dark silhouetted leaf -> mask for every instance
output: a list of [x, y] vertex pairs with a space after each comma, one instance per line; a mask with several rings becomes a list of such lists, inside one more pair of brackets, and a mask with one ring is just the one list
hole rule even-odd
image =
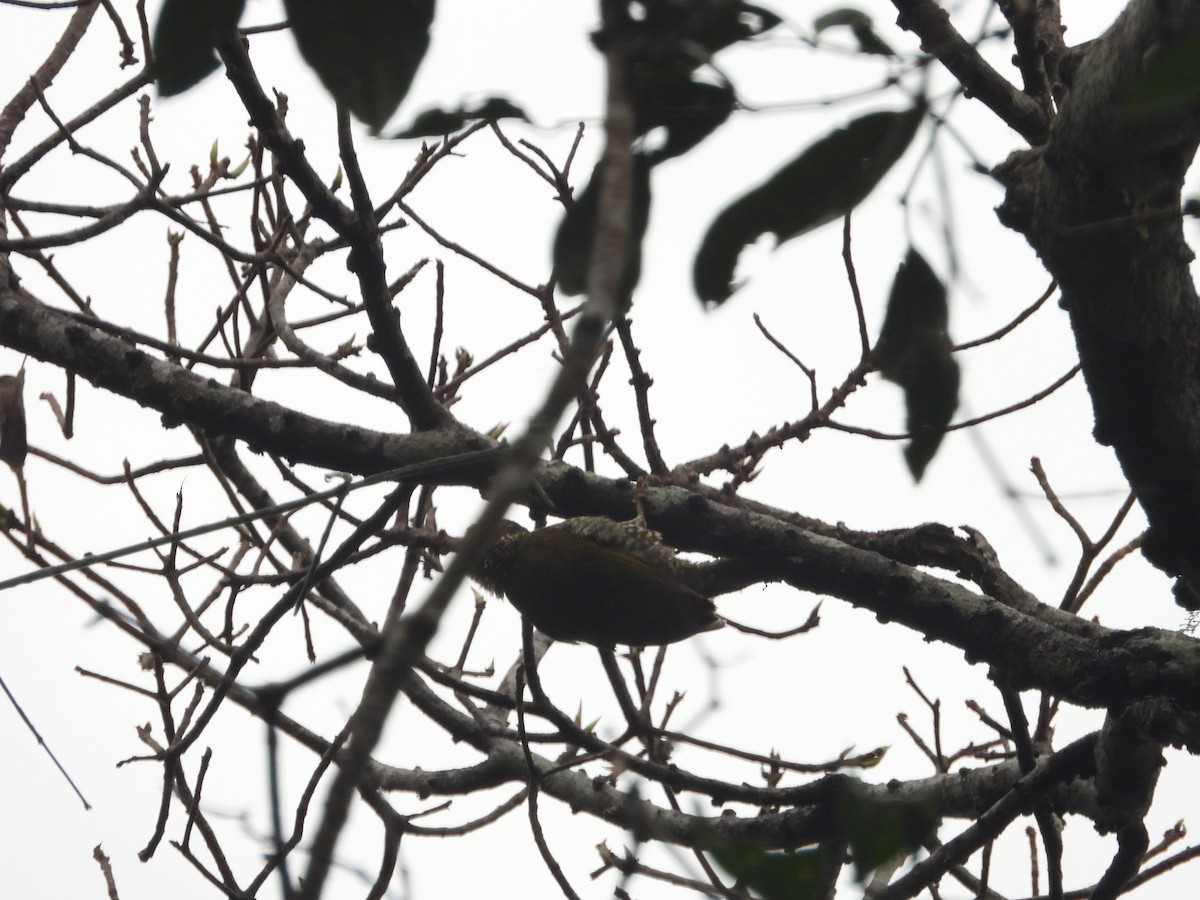
[[914, 248], [910, 247], [896, 274], [889, 297], [885, 318], [875, 350], [875, 361], [881, 373], [894, 380], [902, 378], [909, 345], [921, 336], [930, 333], [946, 333], [949, 313], [946, 289], [922, 255]]
[[738, 885], [752, 891], [764, 900], [812, 900], [826, 895], [828, 886], [826, 882], [829, 865], [826, 848], [820, 847], [791, 852], [769, 851], [760, 844], [752, 842], [738, 842], [708, 848], [719, 865], [737, 879]]
[[[783, 20], [774, 13], [759, 6], [746, 3], [690, 3], [677, 0], [646, 0], [641, 4], [645, 14], [638, 24], [646, 40], [652, 42], [660, 58], [665, 57], [664, 48], [677, 47], [679, 61], [688, 72], [708, 63], [712, 55], [737, 42], [758, 37], [780, 24]], [[599, 45], [603, 46], [604, 34], [595, 35]]]
[[702, 302], [716, 304], [724, 302], [735, 290], [733, 282], [737, 261], [743, 248], [767, 233], [775, 234], [780, 244], [839, 218], [864, 199], [905, 151], [924, 116], [924, 105], [920, 103], [907, 111], [870, 113], [814, 143], [765, 182], [725, 208], [710, 225], [695, 259], [693, 274], [694, 287]]
[[[716, 4], [707, 4], [708, 10], [718, 9], [722, 14], [715, 16], [711, 15], [689, 36], [712, 54], [741, 41], [758, 37], [782, 23], [782, 18], [770, 11], [755, 5], [742, 3], [723, 6]], [[689, 4], [672, 3], [668, 1], [666, 5], [687, 8]], [[703, 8], [705, 4], [692, 4], [693, 7]]]
[[1133, 117], [1170, 116], [1196, 106], [1200, 101], [1200, 33], [1193, 33], [1181, 41], [1161, 51], [1151, 59], [1142, 76], [1134, 80], [1125, 97], [1122, 108], [1126, 114]]
[[423, 111], [416, 115], [409, 126], [391, 135], [392, 138], [407, 139], [429, 137], [442, 137], [456, 132], [465, 127], [467, 119], [465, 112], [461, 108], [450, 112], [440, 108], [431, 108]]
[[906, 857], [918, 849], [935, 832], [940, 822], [940, 813], [933, 802], [870, 798], [860, 782], [848, 778], [843, 780], [836, 801], [836, 829], [839, 837], [848, 844], [858, 879], [863, 882], [878, 867], [898, 857]]
[[424, 110], [416, 116], [408, 127], [389, 136], [398, 139], [405, 139], [429, 137], [442, 137], [462, 129], [468, 122], [481, 119], [494, 120], [505, 118], [515, 118], [528, 122], [528, 118], [522, 109], [505, 98], [497, 97], [489, 97], [484, 101], [471, 107], [460, 106], [457, 110], [449, 111], [438, 108]]
[[[581, 294], [587, 289], [587, 276], [595, 233], [597, 200], [604, 165], [602, 160], [596, 165], [588, 185], [569, 207], [556, 234], [553, 253], [555, 274], [559, 289], [568, 296]], [[650, 162], [645, 156], [635, 156], [631, 197], [632, 210], [628, 264], [622, 290], [626, 304], [640, 276], [641, 246], [648, 220], [650, 205]]]
[[28, 451], [25, 414], [23, 402], [24, 369], [15, 376], [8, 375], [0, 376], [0, 460], [18, 472], [22, 469]]
[[514, 118], [528, 122], [529, 120], [523, 109], [504, 97], [489, 97], [481, 103], [474, 106], [468, 110], [468, 119], [479, 119], [496, 120], [504, 118]]
[[172, 96], [188, 90], [218, 68], [219, 64], [214, 48], [219, 41], [233, 35], [243, 11], [245, 0], [166, 0], [159, 14], [152, 41], [155, 77], [160, 96]]
[[960, 375], [951, 351], [952, 345], [948, 335], [948, 307], [946, 289], [920, 253], [911, 247], [894, 280], [883, 325], [874, 353], [875, 362], [882, 376], [904, 388], [910, 441], [905, 450], [905, 459], [915, 480], [920, 480], [926, 467], [936, 452], [957, 406]]
[[727, 84], [716, 85], [689, 80], [660, 83], [655, 79], [642, 79], [637, 88], [635, 102], [638, 117], [637, 134], [645, 134], [654, 128], [661, 127], [666, 130], [666, 138], [661, 147], [646, 154], [653, 164], [678, 156], [692, 149], [724, 122], [733, 110], [736, 98], [732, 87]]
[[863, 53], [890, 56], [896, 55], [890, 46], [874, 32], [872, 19], [866, 13], [854, 8], [840, 8], [818, 17], [813, 24], [817, 35], [830, 27], [845, 26], [849, 28], [857, 41], [860, 49]]
[[839, 26], [846, 26], [851, 28], [872, 27], [872, 20], [868, 14], [856, 8], [844, 7], [833, 10], [817, 17], [814, 21], [814, 29], [818, 35], [829, 28]]
[[907, 413], [906, 426], [910, 435], [910, 440], [904, 451], [905, 460], [914, 479], [919, 482], [941, 443], [950, 420], [957, 409], [960, 371], [950, 352], [950, 343], [948, 339], [931, 342], [920, 351], [921, 364], [905, 388]]
[[757, 37], [771, 30], [783, 22], [782, 17], [767, 9], [753, 4], [743, 3], [741, 7], [740, 19], [751, 33], [745, 37]]
[[395, 111], [406, 94], [429, 45], [429, 30], [434, 14], [435, 0], [284, 0], [289, 21], [302, 55], [337, 101], [377, 132]]
[[832, 832], [828, 841], [816, 847], [790, 852], [779, 851], [751, 841], [722, 841], [710, 834], [702, 836], [701, 844], [723, 868], [736, 878], [739, 886], [766, 900], [804, 900], [827, 896], [830, 878], [840, 867], [844, 848], [848, 848], [854, 861], [857, 878], [862, 882], [881, 866], [897, 858], [905, 858], [924, 844], [940, 824], [940, 814], [935, 804], [929, 802], [872, 797], [856, 779], [844, 777], [831, 784]]

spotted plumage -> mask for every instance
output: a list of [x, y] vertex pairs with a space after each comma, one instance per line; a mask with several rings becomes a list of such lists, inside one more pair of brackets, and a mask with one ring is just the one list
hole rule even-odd
[[635, 522], [618, 522], [600, 517], [579, 517], [531, 532], [507, 520], [475, 573], [476, 580], [488, 591], [507, 596], [514, 606], [541, 631], [557, 640], [590, 643], [600, 646], [668, 644], [723, 625], [711, 600], [687, 586], [678, 574], [682, 564], [657, 533]]

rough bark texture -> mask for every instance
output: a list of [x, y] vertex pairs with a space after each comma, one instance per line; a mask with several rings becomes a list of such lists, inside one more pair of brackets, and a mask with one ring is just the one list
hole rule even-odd
[[164, 428], [185, 424], [202, 429], [208, 437], [226, 435], [245, 441], [252, 449], [341, 471], [369, 474], [459, 452], [485, 449], [493, 443], [460, 428], [417, 434], [396, 434], [320, 419], [205, 378], [146, 353], [133, 342], [114, 335], [82, 318], [46, 305], [21, 288], [0, 269], [0, 324], [5, 346], [59, 366], [107, 390], [162, 413]]
[[1185, 242], [1179, 210], [1184, 177], [1200, 142], [1200, 109], [1192, 108], [1154, 117], [1129, 113], [1124, 99], [1129, 88], [1164, 49], [1200, 30], [1200, 3], [1134, 0], [1106, 34], [1088, 46], [1071, 76], [1045, 145], [1014, 154], [996, 170], [1009, 192], [999, 212], [1004, 223], [1025, 234], [1061, 287], [1094, 406], [1096, 440], [1113, 448], [1152, 525], [1143, 552], [1155, 565], [1177, 578], [1176, 597], [1188, 609], [1200, 608], [1200, 448], [1200, 308], [1188, 265], [1195, 256]]

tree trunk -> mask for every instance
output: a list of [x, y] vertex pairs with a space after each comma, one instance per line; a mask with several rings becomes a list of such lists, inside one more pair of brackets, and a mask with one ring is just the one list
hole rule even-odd
[[1189, 268], [1194, 255], [1183, 239], [1180, 199], [1184, 177], [1200, 142], [1200, 107], [1194, 105], [1152, 115], [1128, 109], [1128, 90], [1165, 50], [1200, 33], [1200, 2], [1134, 0], [1104, 36], [1072, 52], [1062, 72], [1064, 92], [1046, 144], [1015, 153], [995, 171], [1008, 190], [999, 214], [1003, 223], [1024, 234], [1060, 285], [1063, 305], [1071, 318], [1083, 370], [1094, 404], [1096, 441], [1112, 446], [1151, 523], [1143, 551], [1150, 561], [1176, 579], [1176, 600], [1188, 609], [1200, 609], [1200, 444], [1200, 308]]

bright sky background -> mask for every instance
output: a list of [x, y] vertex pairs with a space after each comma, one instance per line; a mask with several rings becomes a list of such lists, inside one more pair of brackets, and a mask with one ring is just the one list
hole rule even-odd
[[[715, 211], [833, 126], [862, 111], [902, 106], [899, 94], [838, 106], [742, 113], [694, 153], [656, 169], [654, 214], [633, 318], [669, 463], [696, 457], [805, 413], [808, 384], [756, 331], [752, 313], [818, 373], [825, 394], [857, 359], [857, 337], [836, 224], [773, 252], [757, 247], [744, 261], [749, 283], [720, 310], [705, 313], [690, 292], [690, 259]], [[0, 779], [0, 882], [21, 897], [100, 897], [103, 887], [90, 850], [99, 842], [113, 859], [122, 899], [212, 896], [169, 845], [145, 866], [133, 856], [150, 834], [161, 772], [152, 763], [113, 768], [117, 761], [143, 752], [132, 727], [155, 716], [142, 700], [74, 674], [75, 665], [136, 679], [136, 647], [99, 625], [58, 586], [44, 582], [0, 597], [0, 672], [96, 808], [85, 815], [15, 715], [0, 712], [9, 758]], [[1124, 498], [1112, 453], [1090, 441], [1091, 409], [1078, 379], [1043, 404], [978, 430], [1020, 501], [1009, 503], [969, 434], [950, 434], [920, 486], [911, 486], [897, 445], [828, 431], [770, 456], [747, 496], [856, 528], [900, 527], [930, 521], [981, 528], [1013, 575], [1047, 602], [1057, 603], [1074, 567], [1075, 539], [1039, 498], [1027, 462], [1039, 455], [1060, 495], [1068, 499], [1073, 512], [1097, 535]], [[703, 733], [807, 762], [890, 744], [871, 781], [932, 774], [894, 720], [901, 710], [927, 736], [929, 715], [903, 681], [902, 665], [941, 703], [946, 746], [990, 736], [961, 704], [973, 697], [998, 714], [1001, 707], [981, 668], [965, 666], [960, 653], [826, 599], [819, 631], [778, 645], [734, 634], [704, 636], [673, 651], [672, 674], [690, 693], [685, 715], [700, 715], [709, 697], [703, 653], [721, 662], [717, 709], [706, 718]], [[563, 160], [580, 119], [588, 129], [575, 174], [582, 181], [600, 147], [600, 63], [587, 41], [593, 6], [552, 0], [443, 0], [431, 52], [396, 121], [434, 104], [452, 106], [465, 98], [505, 93], [523, 105], [539, 128], [508, 127]], [[448, 236], [532, 284], [549, 278], [549, 242], [560, 213], [547, 187], [478, 135], [414, 194], [413, 207]], [[957, 341], [988, 334], [1036, 299], [1049, 281], [1022, 239], [1001, 227], [992, 212], [1002, 194], [945, 141], [961, 276], [952, 288], [952, 330]], [[497, 900], [556, 895], [518, 809], [502, 824], [460, 841], [405, 840], [404, 860], [413, 897], [488, 896]], [[32, 443], [108, 473], [192, 449], [185, 433], [161, 431], [157, 415], [82, 388], [76, 440], [64, 443], [38, 393], [63, 389], [55, 370], [30, 361], [26, 397]], [[144, 215], [102, 242], [55, 257], [104, 313], [148, 330], [161, 328], [166, 253], [164, 221]], [[1075, 362], [1065, 315], [1050, 303], [1004, 342], [965, 355], [961, 418], [1007, 406], [1050, 384]], [[836, 96], [883, 79], [887, 63], [811, 52], [788, 40], [730, 52], [727, 63], [744, 103], [759, 108]], [[530, 299], [438, 250], [412, 227], [390, 242], [393, 274], [425, 254], [447, 258], [447, 349], [461, 344], [482, 358], [540, 314]], [[27, 468], [33, 507], [47, 534], [77, 552], [106, 550], [146, 532], [126, 494], [92, 487], [32, 457]], [[228, 84], [219, 74], [185, 97], [155, 105], [153, 129], [160, 158], [173, 162], [168, 189], [183, 191], [191, 163], [206, 167], [210, 145], [240, 162], [247, 126]], [[915, 148], [854, 217], [854, 255], [873, 333], [878, 329], [891, 279], [907, 245], [905, 212], [895, 202], [914, 167]], [[249, 815], [248, 829], [265, 834], [262, 725], [229, 708], [209, 737], [218, 749], [206, 790], [211, 809]], [[330, 139], [332, 105], [281, 34], [255, 38], [251, 49], [262, 79], [290, 95], [289, 124], [331, 179], [337, 167]], [[1181, 626], [1165, 580], [1138, 559], [1122, 564], [1088, 610], [1112, 627]], [[482, 431], [502, 420], [521, 428], [553, 366], [547, 349], [507, 365], [504, 379], [473, 386], [454, 413]], [[119, 80], [112, 29], [99, 14], [83, 47], [48, 95], [60, 114], [71, 115]], [[70, 11], [47, 14], [0, 6], [0, 33], [8, 35], [0, 92], [6, 101], [50, 49]], [[548, 836], [583, 897], [609, 896], [611, 883], [587, 881], [598, 839], [618, 849], [623, 835], [542, 805]], [[542, 671], [566, 710], [576, 690], [587, 712], [608, 708], [594, 690], [600, 670], [589, 648], [555, 647]], [[207, 252], [191, 237], [185, 240], [181, 311], [198, 328], [229, 295]], [[412, 710], [399, 711], [382, 757], [398, 765], [449, 766], [469, 763], [474, 755], [430, 741]], [[58, 181], [22, 180], [18, 194], [117, 202], [128, 190], [59, 151]], [[773, 587], [717, 603], [733, 617], [774, 628], [801, 623], [817, 599]], [[357, 699], [361, 668], [297, 697], [289, 712], [330, 735]], [[1171, 752], [1150, 823], [1151, 839], [1196, 809], [1195, 761]], [[994, 164], [1021, 144], [980, 105], [959, 100], [953, 121], [985, 163]], [[843, 411], [843, 421], [886, 431], [903, 430], [899, 392], [874, 379]], [[926, 173], [906, 219], [917, 244], [943, 276], [950, 270], [939, 235], [944, 222]], [[315, 380], [305, 411], [380, 428], [401, 427], [393, 410], [328, 392]], [[191, 524], [224, 514], [201, 474], [176, 474], [154, 480], [150, 493], [165, 511], [182, 486]], [[1065, 834], [1071, 887], [1104, 870], [1114, 845], [1072, 819]], [[364, 138], [359, 151], [381, 195], [410, 163], [417, 145]], [[494, 603], [481, 644], [505, 670], [517, 647], [516, 614]], [[1120, 2], [1063, 2], [1069, 43], [1096, 36]], [[82, 135], [123, 160], [136, 139], [135, 105]], [[406, 331], [423, 352], [433, 292], [427, 274], [401, 302]], [[992, 871], [998, 889], [1018, 897], [1029, 888], [1022, 838]], [[379, 841], [362, 815], [340, 854], [373, 875]], [[465, 590], [433, 650], [444, 655], [456, 646], [472, 608]], [[601, 400], [628, 437], [635, 431], [615, 372]], [[477, 505], [448, 495], [440, 503], [442, 527], [464, 528]], [[895, 34], [890, 4], [864, 1], [886, 39], [910, 49], [913, 36]], [[1182, 873], [1139, 891], [1148, 900], [1176, 896], [1195, 876]], [[803, 29], [831, 5], [772, 4]], [[1061, 717], [1059, 745], [1101, 721], [1095, 713]], [[39, 113], [19, 130], [10, 160], [48, 132]], [[15, 258], [17, 270], [43, 299], [59, 302], [31, 263]], [[348, 874], [326, 896], [360, 897], [367, 885]], [[277, 3], [253, 2], [247, 21], [280, 19]], [[303, 781], [313, 761], [307, 754], [289, 754], [289, 771]], [[296, 671], [298, 652], [282, 667], [250, 676], [264, 681]], [[25, 562], [3, 548], [0, 573], [23, 571]], [[460, 822], [481, 805], [456, 800], [450, 818]], [[362, 576], [366, 596], [375, 576], [387, 595], [394, 572]], [[290, 388], [264, 374], [258, 386], [265, 395]], [[15, 504], [15, 484], [2, 476], [0, 502]], [[147, 606], [171, 601], [145, 580]], [[643, 880], [633, 886], [639, 898], [666, 895]], [[15, 371], [21, 360], [4, 352], [0, 372]], [[246, 842], [244, 872], [263, 849]], [[175, 814], [167, 837], [177, 837], [183, 824]]]

